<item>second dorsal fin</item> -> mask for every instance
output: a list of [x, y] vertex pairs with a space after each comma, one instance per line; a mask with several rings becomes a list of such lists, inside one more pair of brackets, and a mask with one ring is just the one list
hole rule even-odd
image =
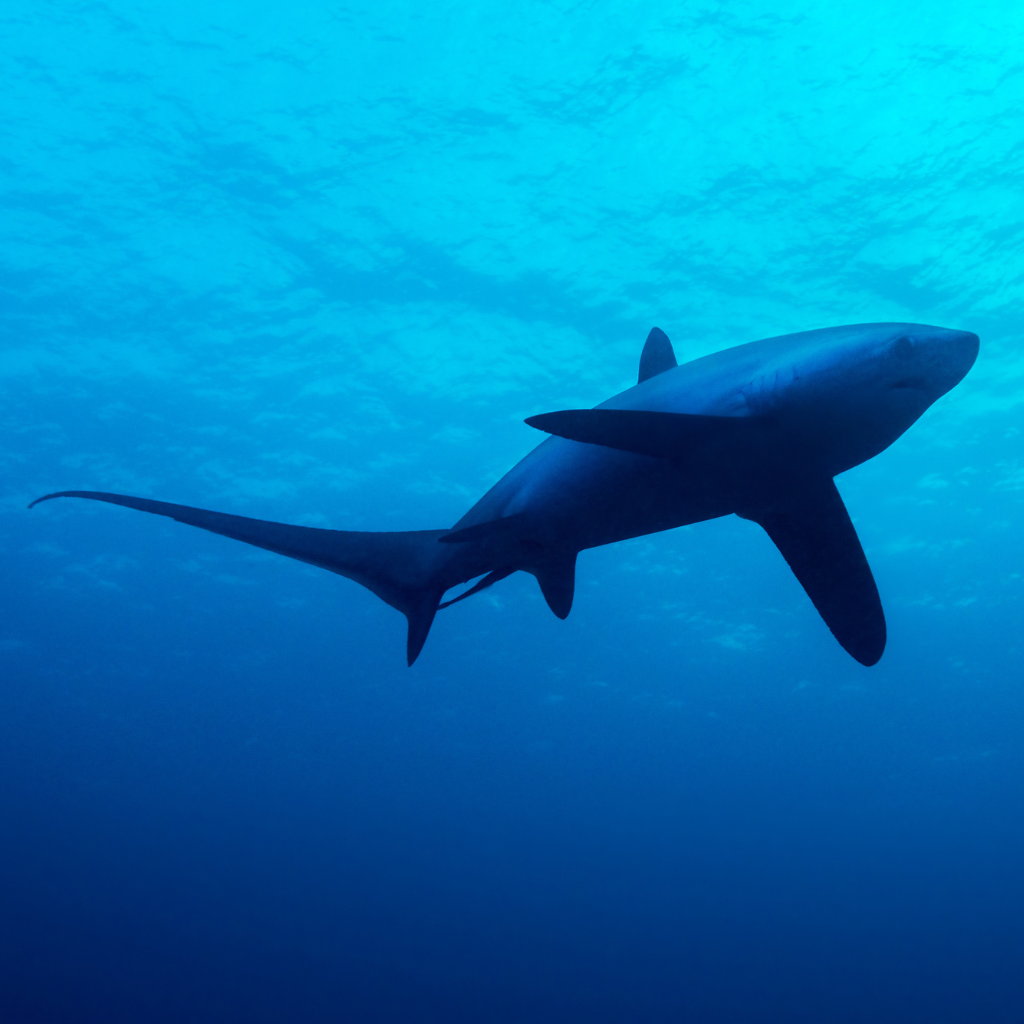
[[639, 366], [638, 383], [660, 374], [678, 365], [671, 342], [666, 334], [657, 327], [653, 327], [649, 334], [641, 354]]

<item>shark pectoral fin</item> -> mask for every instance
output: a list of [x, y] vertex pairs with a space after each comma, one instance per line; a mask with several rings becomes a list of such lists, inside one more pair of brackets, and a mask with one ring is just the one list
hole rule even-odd
[[638, 383], [660, 374], [678, 365], [671, 342], [665, 333], [655, 326], [650, 331], [641, 354], [639, 365]]
[[761, 421], [754, 417], [711, 416], [691, 414], [611, 409], [590, 409], [586, 410], [566, 410], [530, 417], [524, 421], [532, 427], [570, 440], [600, 445], [636, 454], [673, 459], [682, 459], [711, 444], [722, 442], [731, 443], [758, 428]]
[[561, 619], [565, 619], [570, 613], [574, 596], [576, 551], [560, 550], [550, 554], [548, 558], [534, 566], [524, 567], [529, 572], [535, 576], [545, 599], [552, 612]]
[[886, 645], [886, 626], [882, 606], [870, 568], [849, 515], [833, 481], [826, 479], [801, 488], [783, 499], [767, 503], [763, 508], [745, 509], [738, 514], [761, 525], [779, 549], [830, 630], [845, 650], [864, 666], [871, 666], [878, 662]]

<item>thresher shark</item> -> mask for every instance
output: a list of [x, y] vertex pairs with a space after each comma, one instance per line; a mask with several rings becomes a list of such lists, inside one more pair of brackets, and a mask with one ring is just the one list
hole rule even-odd
[[[551, 435], [506, 474], [450, 529], [403, 532], [354, 532], [286, 525], [137, 497], [94, 491], [61, 491], [32, 503], [59, 497], [89, 498], [161, 515], [323, 568], [361, 583], [408, 618], [407, 658], [410, 666], [419, 655], [438, 610], [476, 594], [517, 571], [533, 573], [552, 612], [564, 620], [572, 605], [577, 554], [582, 550], [732, 514], [758, 523], [775, 543], [837, 641], [863, 666], [877, 663], [886, 643], [885, 619], [872, 573], [833, 478], [882, 452], [967, 373], [976, 359], [980, 340], [974, 333], [909, 323], [879, 323], [827, 328], [751, 342], [678, 365], [668, 336], [653, 328], [641, 353], [638, 384], [592, 409], [559, 411], [531, 417], [525, 423]], [[446, 591], [479, 578], [468, 590], [444, 602]]]

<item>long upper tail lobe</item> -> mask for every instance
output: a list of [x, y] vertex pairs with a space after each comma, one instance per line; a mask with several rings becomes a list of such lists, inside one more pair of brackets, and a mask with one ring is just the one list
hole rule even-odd
[[436, 541], [446, 530], [398, 532], [352, 532], [288, 525], [131, 496], [91, 491], [63, 491], [40, 497], [28, 507], [58, 497], [78, 497], [106, 502], [161, 515], [332, 571], [358, 582], [408, 618], [407, 658], [410, 666], [420, 653], [447, 585], [440, 578], [448, 551]]

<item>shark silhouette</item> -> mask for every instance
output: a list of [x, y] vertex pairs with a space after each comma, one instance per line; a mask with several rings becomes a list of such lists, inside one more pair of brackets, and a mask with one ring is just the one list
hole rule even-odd
[[[368, 588], [408, 618], [407, 661], [417, 659], [438, 610], [478, 593], [520, 569], [534, 575], [551, 610], [563, 620], [571, 609], [578, 551], [731, 514], [759, 523], [777, 546], [835, 638], [860, 663], [873, 666], [882, 655], [887, 637], [884, 615], [872, 573], [833, 478], [883, 451], [968, 372], [978, 355], [979, 339], [974, 333], [908, 323], [886, 323], [835, 327], [767, 339], [727, 349], [678, 366], [669, 338], [654, 327], [641, 354], [638, 384], [593, 409], [552, 412], [525, 421], [550, 435], [485, 494], [449, 531], [353, 532], [286, 525], [142, 498], [96, 491], [62, 491], [39, 498], [33, 505], [58, 497], [88, 498], [158, 514], [335, 572]], [[480, 577], [477, 583], [453, 599], [441, 602], [447, 590]]]

